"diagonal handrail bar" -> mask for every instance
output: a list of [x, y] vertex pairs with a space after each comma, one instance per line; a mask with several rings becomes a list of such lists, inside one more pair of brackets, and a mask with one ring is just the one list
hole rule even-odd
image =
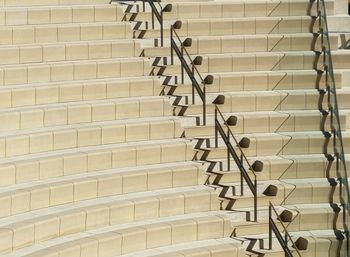
[[[183, 44], [180, 38], [180, 37], [172, 25], [172, 32], [173, 34], [171, 38], [175, 38], [182, 44]], [[193, 62], [193, 58], [192, 60], [191, 56], [185, 47], [184, 46], [183, 52], [184, 50], [184, 53], [190, 61], [192, 64]], [[204, 80], [202, 76], [201, 75], [201, 74], [196, 66], [193, 67], [196, 73], [202, 81]], [[173, 61], [172, 59], [172, 63], [173, 65]], [[173, 57], [173, 54], [172, 55]]]
[[[245, 161], [248, 165], [250, 170], [251, 170], [253, 175], [255, 179], [257, 176], [251, 165], [246, 156], [238, 141], [234, 135], [230, 127], [231, 126], [228, 126], [226, 122], [224, 122], [224, 124], [226, 127], [231, 136], [234, 140], [241, 154]], [[218, 114], [219, 114], [223, 121], [226, 121], [222, 113], [218, 107], [217, 108]]]
[[[254, 221], [257, 222], [257, 177], [245, 154], [238, 141], [234, 135], [231, 129], [227, 123], [222, 113], [217, 105], [215, 105], [215, 146], [218, 147], [218, 135], [219, 133], [224, 142], [227, 148], [228, 152], [228, 167], [230, 162], [230, 155], [233, 158], [237, 166], [240, 171], [241, 179], [241, 195], [243, 195], [243, 179], [244, 179], [254, 197]], [[229, 138], [233, 138], [240, 152], [240, 156], [238, 155], [231, 142]], [[244, 160], [248, 165], [250, 170], [251, 170], [254, 177], [252, 180], [244, 165]], [[227, 134], [225, 131], [219, 119], [219, 116], [224, 122], [224, 124], [227, 130]]]
[[[289, 257], [293, 257], [293, 255], [291, 251], [288, 246], [288, 240], [291, 242], [299, 257], [301, 257], [301, 254], [299, 250], [291, 236], [287, 230], [287, 227], [286, 227], [281, 219], [271, 201], [269, 204], [269, 250], [272, 250], [272, 233], [274, 233], [278, 241], [283, 249], [285, 253], [285, 256]], [[284, 238], [282, 234], [278, 228], [278, 227], [275, 221], [272, 216], [273, 212], [276, 215], [277, 219], [283, 228], [284, 236]]]
[[[203, 116], [203, 125], [206, 125], [206, 86], [206, 82], [201, 75], [195, 64], [195, 61], [191, 57], [182, 41], [176, 31], [174, 25], [171, 25], [170, 34], [171, 56], [171, 64], [174, 65], [174, 54], [175, 52], [180, 61], [181, 65], [181, 75], [182, 83], [184, 83], [184, 71], [192, 82], [192, 104], [196, 103], [195, 102], [195, 90], [200, 98], [202, 102]], [[186, 59], [186, 57], [189, 61], [189, 64]], [[202, 90], [201, 85], [204, 85]], [[200, 82], [196, 79], [199, 78]], [[180, 47], [177, 45], [180, 44]]]
[[321, 42], [323, 58], [323, 65], [325, 76], [326, 88], [328, 95], [328, 108], [331, 115], [331, 127], [333, 138], [333, 149], [336, 160], [336, 170], [338, 179], [340, 183], [340, 192], [341, 204], [343, 208], [343, 219], [344, 233], [347, 239], [347, 252], [350, 253], [349, 225], [350, 215], [350, 205], [349, 203], [350, 195], [347, 170], [341, 124], [339, 114], [339, 110], [333, 65], [329, 34], [325, 1], [323, 0], [317, 0], [317, 16], [319, 20], [319, 33], [321, 36]]

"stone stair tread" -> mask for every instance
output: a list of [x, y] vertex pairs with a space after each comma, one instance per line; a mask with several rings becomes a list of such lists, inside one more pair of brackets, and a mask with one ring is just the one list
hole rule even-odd
[[68, 175], [40, 180], [28, 183], [17, 184], [12, 186], [2, 187], [0, 189], [0, 194], [15, 192], [18, 190], [27, 190], [40, 186], [50, 186], [50, 184], [63, 183], [69, 183], [73, 181], [77, 181], [80, 179], [86, 179], [107, 176], [122, 176], [126, 174], [140, 173], [147, 172], [157, 172], [164, 169], [180, 168], [193, 167], [197, 167], [199, 170], [201, 167], [198, 163], [191, 161], [186, 161], [182, 162], [177, 162], [173, 163], [161, 164], [148, 165], [136, 167], [120, 168], [104, 170], [92, 172], [79, 174]]
[[[55, 28], [53, 27], [64, 26], [71, 26], [69, 25], [75, 26], [79, 26], [79, 23], [56, 23], [54, 24], [37, 24], [31, 25], [33, 24], [27, 25], [0, 25], [0, 29], [2, 29], [7, 28], [5, 29], [12, 28], [17, 28], [21, 27], [25, 28], [42, 27], [40, 26], [50, 27]], [[97, 25], [106, 24], [108, 25], [113, 24], [123, 24], [126, 22], [120, 21], [103, 21], [101, 22], [85, 22], [87, 23], [82, 22], [82, 24], [86, 25], [90, 25], [99, 24]]]
[[113, 99], [92, 100], [88, 100], [83, 102], [81, 101], [76, 101], [60, 103], [49, 104], [45, 104], [34, 106], [29, 106], [9, 108], [0, 109], [0, 113], [11, 111], [15, 111], [28, 110], [44, 108], [54, 108], [64, 106], [62, 107], [69, 106], [79, 105], [90, 104], [109, 103], [114, 102], [116, 103], [137, 101], [138, 100], [142, 101], [145, 100], [159, 100], [164, 99], [162, 100], [167, 100], [167, 97], [151, 96], [144, 96], [146, 97], [140, 96], [137, 96], [133, 97], [129, 97]]
[[100, 198], [101, 199], [92, 199], [79, 202], [75, 202], [46, 208], [43, 210], [36, 210], [3, 218], [0, 222], [0, 226], [3, 227], [10, 224], [18, 222], [23, 222], [30, 219], [37, 218], [41, 216], [51, 216], [58, 213], [86, 208], [95, 206], [104, 205], [114, 202], [123, 202], [127, 201], [136, 200], [149, 197], [156, 197], [164, 195], [177, 195], [182, 193], [193, 192], [200, 192], [202, 191], [209, 192], [213, 190], [203, 185], [197, 185], [195, 186], [180, 187], [172, 189], [161, 189], [152, 191], [131, 193], [122, 195], [118, 195]]
[[118, 232], [120, 230], [137, 228], [141, 228], [148, 225], [160, 225], [164, 223], [180, 221], [185, 220], [191, 221], [195, 221], [198, 219], [208, 217], [217, 217], [217, 214], [220, 214], [220, 211], [214, 212], [185, 214], [181, 215], [162, 218], [144, 221], [140, 221], [118, 225], [116, 225], [90, 230], [85, 232], [75, 233], [74, 235], [70, 235], [57, 238], [42, 242], [39, 245], [29, 246], [23, 249], [20, 249], [12, 253], [3, 256], [10, 257], [16, 256], [22, 252], [26, 253], [39, 251], [39, 249], [43, 249], [57, 245], [71, 242], [79, 239], [107, 233], [114, 231]]
[[[178, 244], [170, 246], [166, 246], [134, 253], [129, 254], [121, 255], [121, 257], [146, 257], [162, 255], [163, 256], [167, 255], [171, 256], [171, 254], [177, 254], [177, 253], [181, 254], [181, 251], [201, 249], [209, 249], [207, 250], [215, 249], [220, 251], [218, 252], [232, 251], [234, 247], [241, 248], [241, 243], [236, 240], [232, 238], [225, 238], [228, 240], [223, 240], [224, 238], [220, 239], [211, 239], [203, 240], [187, 243]], [[241, 250], [243, 251], [243, 247]]]
[[[67, 8], [67, 7], [71, 8], [72, 6], [71, 2], [70, 4], [64, 3], [66, 4], [54, 5], [41, 5], [37, 6], [33, 5], [23, 6], [5, 6], [4, 8], [7, 10], [19, 10], [23, 9], [28, 10], [47, 8]], [[94, 3], [87, 3], [85, 4], [79, 3], [74, 5], [75, 8], [84, 7], [96, 7], [94, 6], [103, 7], [111, 7], [111, 4], [107, 3], [100, 3], [102, 4]]]
[[149, 62], [148, 58], [144, 57], [119, 57], [117, 58], [103, 58], [99, 59], [81, 60], [63, 61], [59, 61], [44, 63], [39, 63], [19, 64], [2, 64], [1, 63], [0, 68], [11, 68], [32, 67], [49, 66], [53, 65], [70, 64], [92, 63], [106, 62], [127, 61], [142, 61]]
[[116, 78], [107, 78], [87, 79], [67, 81], [56, 81], [52, 82], [34, 83], [22, 84], [16, 85], [4, 86], [0, 88], [0, 92], [3, 91], [14, 90], [18, 89], [34, 87], [38, 87], [38, 88], [46, 86], [67, 86], [86, 83], [87, 84], [99, 82], [110, 82], [128, 80], [143, 80], [141, 79], [158, 81], [158, 78], [156, 78], [152, 76], [148, 76], [143, 76], [124, 77]]
[[85, 128], [94, 128], [107, 126], [114, 125], [125, 125], [143, 123], [149, 123], [161, 121], [169, 121], [178, 122], [180, 118], [173, 116], [164, 116], [160, 117], [156, 117], [138, 118], [123, 120], [101, 121], [93, 121], [89, 123], [73, 124], [46, 127], [42, 128], [28, 129], [16, 131], [4, 132], [0, 133], [0, 138], [15, 136], [34, 134], [49, 132], [62, 131], [74, 129]]
[[115, 43], [131, 42], [140, 43], [144, 43], [140, 40], [142, 39], [132, 38], [127, 38], [123, 39], [98, 39], [100, 40], [94, 39], [82, 41], [76, 41], [70, 42], [72, 41], [46, 42], [42, 42], [22, 44], [8, 45], [0, 45], [0, 50], [4, 49], [2, 48], [9, 49], [14, 48], [14, 49], [23, 47], [24, 48], [29, 47], [40, 46], [45, 47], [43, 46], [63, 45], [63, 46], [67, 45], [71, 45], [84, 44], [84, 45], [89, 44], [94, 44]]
[[65, 155], [75, 153], [84, 153], [92, 151], [103, 150], [108, 150], [116, 148], [120, 149], [134, 147], [148, 146], [153, 145], [164, 144], [171, 143], [169, 144], [178, 143], [188, 143], [188, 140], [184, 139], [165, 139], [161, 140], [156, 140], [146, 141], [132, 142], [117, 144], [102, 145], [94, 146], [87, 146], [79, 148], [62, 150], [59, 150], [52, 152], [32, 154], [29, 154], [25, 156], [20, 156], [0, 159], [0, 164], [9, 163], [19, 161], [30, 160], [34, 160], [39, 158], [43, 158], [57, 156]]

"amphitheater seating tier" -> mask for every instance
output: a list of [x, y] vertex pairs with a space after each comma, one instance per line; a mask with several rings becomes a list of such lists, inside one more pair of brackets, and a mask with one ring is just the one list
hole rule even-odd
[[[331, 117], [320, 110], [327, 108], [327, 97], [322, 94], [327, 76], [323, 73], [322, 40], [319, 30], [316, 2], [307, 0], [166, 0], [155, 4], [163, 7], [172, 3], [172, 12], [164, 12], [164, 45], [160, 46], [160, 25], [156, 22], [152, 28], [152, 14], [150, 6], [139, 1], [82, 0], [0, 0], [0, 255], [4, 257], [183, 257], [284, 257], [283, 249], [274, 235], [269, 250], [269, 202], [274, 205], [278, 215], [271, 215], [281, 232], [286, 226], [297, 247], [288, 244], [294, 256], [311, 257], [345, 256], [346, 241], [339, 234], [343, 224], [336, 167], [327, 154], [333, 153], [332, 140], [324, 133], [332, 130]], [[234, 117], [238, 122], [229, 126], [238, 141], [249, 138], [249, 147], [242, 149], [249, 163], [262, 162], [263, 170], [256, 171], [258, 217], [254, 222], [254, 198], [247, 184], [240, 189], [241, 174], [233, 160], [227, 157], [227, 147], [220, 138], [215, 146], [215, 106], [212, 102], [220, 95], [225, 95], [225, 103], [219, 106], [224, 118]], [[330, 33], [329, 38], [332, 52], [340, 118], [346, 159], [350, 161], [350, 50], [341, 49], [339, 33]], [[191, 39], [191, 45], [185, 48], [193, 59], [201, 57], [196, 67], [203, 77], [213, 75], [213, 83], [207, 86], [207, 124], [201, 126], [203, 108], [199, 95], [192, 104], [192, 83], [186, 76], [181, 82], [181, 62], [177, 57], [171, 64], [170, 26], [180, 20], [182, 27], [175, 30], [182, 40]], [[336, 0], [325, 0], [328, 17], [336, 17], [338, 12]]]

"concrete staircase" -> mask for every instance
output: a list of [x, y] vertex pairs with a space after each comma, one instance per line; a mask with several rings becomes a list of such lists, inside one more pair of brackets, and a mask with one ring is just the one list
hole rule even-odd
[[[0, 0], [0, 204], [0, 255], [8, 257], [81, 257], [148, 256], [169, 257], [284, 256], [283, 250], [274, 237], [272, 250], [268, 249], [268, 205], [272, 202], [303, 256], [345, 256], [345, 242], [338, 232], [343, 224], [334, 162], [324, 154], [331, 151], [331, 145], [320, 129], [330, 127], [330, 118], [319, 111], [327, 100], [319, 92], [325, 77], [318, 70], [322, 65], [322, 58], [318, 54], [320, 43], [315, 18], [315, 5], [306, 0], [274, 1], [257, 0], [253, 1], [166, 1], [160, 5], [172, 4], [172, 11], [164, 14], [164, 46], [160, 47], [159, 26], [151, 27], [151, 8], [146, 4], [144, 12], [142, 2], [110, 2], [106, 0]], [[219, 107], [225, 117], [237, 117], [237, 124], [231, 127], [238, 139], [249, 140], [249, 147], [243, 149], [250, 163], [263, 163], [263, 170], [256, 172], [258, 181], [258, 221], [253, 222], [253, 197], [245, 186], [243, 196], [238, 194], [240, 183], [239, 171], [234, 165], [228, 170], [227, 149], [221, 140], [216, 148], [214, 142], [214, 98], [225, 94], [225, 103]], [[169, 27], [179, 19], [183, 25], [177, 31], [183, 39], [192, 38], [192, 45], [186, 49], [193, 57], [200, 56], [201, 62], [197, 67], [203, 76], [212, 75], [215, 80], [208, 86], [207, 125], [201, 126], [202, 107], [197, 99], [196, 104], [189, 104], [192, 90], [188, 78], [180, 85], [180, 61], [170, 64]], [[339, 34], [330, 34], [346, 154], [350, 148], [350, 51], [339, 48]], [[327, 0], [327, 12], [336, 19], [339, 12], [339, 3]]]

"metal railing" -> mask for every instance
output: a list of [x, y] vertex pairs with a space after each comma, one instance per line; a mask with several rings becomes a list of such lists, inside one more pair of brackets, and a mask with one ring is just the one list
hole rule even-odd
[[349, 255], [350, 251], [349, 236], [349, 220], [350, 208], [349, 201], [350, 197], [347, 171], [344, 150], [344, 146], [342, 136], [341, 123], [339, 115], [339, 111], [333, 66], [327, 19], [325, 0], [317, 0], [317, 13], [319, 25], [319, 33], [321, 36], [321, 43], [323, 58], [323, 71], [325, 75], [325, 84], [328, 97], [328, 111], [330, 114], [331, 126], [331, 130], [333, 138], [333, 148], [336, 166], [337, 177], [340, 183], [340, 199], [343, 210], [343, 217], [344, 233], [347, 239], [347, 250]]
[[[292, 251], [289, 248], [289, 242], [290, 242], [295, 250], [299, 257], [301, 257], [301, 255], [295, 243], [292, 238], [288, 232], [286, 227], [280, 217], [272, 203], [270, 201], [269, 206], [269, 250], [272, 250], [272, 234], [274, 233], [285, 254], [286, 257], [293, 257]], [[273, 213], [277, 218], [277, 220], [282, 227], [283, 228], [283, 232], [281, 233], [273, 217]]]
[[171, 56], [171, 65], [174, 65], [174, 52], [180, 60], [181, 66], [181, 83], [184, 84], [185, 82], [185, 72], [192, 83], [192, 104], [195, 104], [196, 91], [202, 102], [202, 111], [203, 125], [206, 125], [206, 118], [207, 114], [206, 105], [207, 102], [206, 97], [206, 85], [212, 84], [213, 78], [210, 74], [204, 78], [201, 75], [196, 66], [197, 65], [201, 64], [202, 59], [198, 56], [196, 59], [192, 59], [186, 48], [191, 45], [191, 39], [188, 38], [184, 41], [181, 40], [176, 30], [181, 27], [180, 22], [171, 25], [170, 34]]
[[[145, 12], [145, 1], [147, 1], [151, 8], [152, 12], [152, 29], [156, 28], [155, 27], [155, 18], [157, 19], [160, 25], [160, 36], [161, 46], [164, 46], [164, 20], [163, 13], [166, 12], [171, 12], [172, 8], [172, 4], [168, 4], [163, 7], [161, 5], [159, 2], [160, 1], [147, 0], [143, 0], [143, 8]], [[158, 7], [154, 4], [155, 2], [158, 3]], [[159, 7], [159, 11], [158, 9]]]
[[[142, 0], [142, 11], [145, 12], [146, 10], [146, 1], [151, 8], [152, 17], [151, 24], [153, 30], [155, 27], [155, 17], [159, 23], [160, 29], [160, 40], [161, 46], [164, 46], [164, 17], [163, 13], [166, 12], [171, 12], [172, 8], [172, 4], [167, 4], [163, 7], [159, 2], [160, 1], [148, 0]], [[136, 0], [118, 0], [121, 2], [136, 2]], [[110, 3], [117, 2], [119, 1], [111, 0]], [[139, 6], [137, 6], [137, 11], [139, 11]], [[158, 8], [155, 4], [155, 1], [158, 5]]]
[[[244, 181], [245, 181], [254, 197], [254, 221], [257, 222], [257, 176], [253, 168], [250, 164], [242, 149], [241, 144], [237, 140], [232, 131], [227, 121], [224, 117], [218, 106], [219, 105], [215, 105], [215, 147], [218, 147], [219, 134], [226, 145], [227, 149], [228, 172], [231, 168], [230, 162], [232, 157], [236, 164], [240, 172], [240, 181], [241, 195], [243, 195], [243, 191]], [[238, 148], [239, 153], [237, 153], [234, 147], [231, 142], [231, 137]], [[250, 173], [248, 173], [245, 167], [245, 163], [249, 167]], [[253, 178], [249, 177], [252, 173]], [[224, 125], [226, 129], [225, 132]]]

